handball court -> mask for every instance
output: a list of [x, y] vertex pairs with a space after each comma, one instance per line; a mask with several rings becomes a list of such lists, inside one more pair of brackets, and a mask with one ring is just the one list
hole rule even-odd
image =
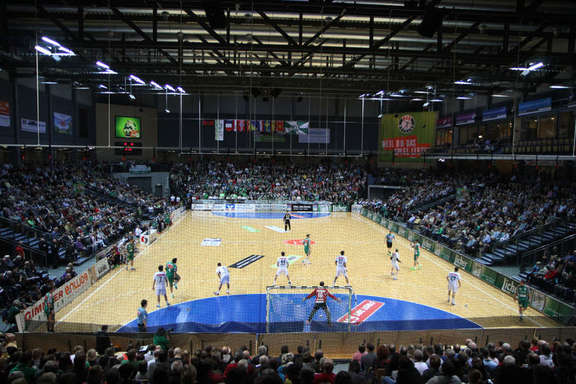
[[[399, 249], [401, 263], [398, 281], [390, 277], [390, 261], [385, 244], [386, 229], [359, 215], [348, 213], [313, 214], [294, 213], [291, 231], [283, 233], [282, 213], [261, 214], [255, 213], [218, 213], [189, 211], [147, 248], [141, 246], [134, 263], [135, 271], [125, 270], [124, 266], [115, 269], [57, 314], [56, 331], [94, 330], [102, 324], [109, 324], [113, 330], [134, 331], [136, 312], [142, 299], [148, 299], [149, 328], [161, 326], [179, 331], [254, 332], [241, 327], [257, 317], [264, 321], [266, 313], [265, 288], [273, 284], [276, 259], [283, 250], [293, 262], [288, 270], [294, 286], [312, 286], [324, 281], [328, 287], [332, 285], [336, 269], [334, 259], [343, 249], [348, 259], [348, 275], [355, 294], [352, 308], [372, 300], [381, 305], [369, 320], [381, 320], [387, 330], [492, 327], [553, 327], [559, 325], [532, 309], [527, 309], [523, 322], [518, 319], [517, 305], [512, 298], [469, 274], [461, 271], [463, 281], [454, 306], [448, 304], [446, 275], [454, 266], [421, 248], [420, 261], [423, 269], [412, 270], [413, 252], [408, 240], [396, 236], [394, 247]], [[160, 309], [156, 308], [156, 299], [151, 280], [159, 264], [164, 265], [174, 257], [178, 258], [178, 272], [182, 278], [173, 299], [168, 289], [169, 308], [162, 299]], [[215, 272], [218, 261], [229, 267], [231, 285], [230, 296], [225, 295], [225, 286], [218, 298], [214, 294], [219, 282]], [[303, 264], [304, 251], [299, 241], [309, 233], [313, 242], [310, 265]], [[320, 315], [314, 331], [330, 330], [319, 326], [325, 318]], [[207, 323], [209, 328], [183, 326], [192, 323]], [[277, 285], [287, 285], [285, 277], [280, 275]], [[308, 292], [298, 291], [298, 301]], [[285, 314], [290, 314], [290, 303], [286, 304]], [[346, 285], [341, 276], [337, 285]], [[340, 314], [332, 313], [334, 322]], [[456, 320], [451, 323], [441, 322], [447, 319]], [[332, 330], [347, 330], [338, 326]], [[229, 322], [236, 325], [221, 326]]]

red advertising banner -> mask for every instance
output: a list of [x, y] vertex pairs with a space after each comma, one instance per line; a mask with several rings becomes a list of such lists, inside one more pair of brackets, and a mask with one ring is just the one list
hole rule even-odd
[[[368, 300], [363, 300], [360, 304], [356, 306], [351, 310], [350, 319], [350, 324], [359, 324], [365, 321], [382, 307], [384, 303]], [[340, 323], [348, 323], [348, 314], [345, 314], [337, 320]]]
[[382, 148], [385, 150], [394, 151], [395, 157], [406, 158], [416, 158], [420, 157], [421, 153], [423, 152], [431, 146], [429, 143], [418, 143], [418, 136], [414, 135], [415, 136], [407, 136], [394, 138], [384, 139], [382, 141]]

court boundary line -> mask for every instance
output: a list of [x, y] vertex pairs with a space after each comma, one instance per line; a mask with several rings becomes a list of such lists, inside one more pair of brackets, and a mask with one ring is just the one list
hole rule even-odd
[[[514, 307], [504, 302], [503, 302], [491, 293], [480, 287], [475, 284], [472, 284], [472, 287], [481, 292], [492, 299], [497, 302], [516, 313], [517, 313], [517, 308]], [[385, 233], [387, 232], [379, 225], [362, 216], [360, 218], [356, 215], [352, 215], [354, 219], [371, 224], [373, 226], [377, 227], [380, 232]], [[451, 269], [446, 267], [433, 258], [433, 257], [426, 254], [423, 254], [424, 257], [435, 264], [440, 268], [451, 273]], [[528, 319], [532, 322], [542, 328], [547, 328], [548, 326], [543, 325], [537, 321], [532, 319]], [[475, 276], [464, 270], [465, 273], [470, 276], [475, 280], [479, 282], [481, 281]], [[403, 236], [397, 235], [401, 238], [409, 242], [409, 240]], [[402, 248], [409, 248], [407, 245], [401, 244]], [[534, 311], [539, 312], [532, 308]], [[426, 252], [430, 252], [427, 249]]]
[[[110, 282], [116, 278], [119, 274], [125, 270], [123, 269], [124, 265], [122, 265], [116, 273], [112, 275], [109, 279], [104, 282], [86, 297], [78, 304], [54, 324], [56, 325], [65, 321], [69, 316], [77, 311], [84, 303], [90, 299], [104, 287]], [[147, 247], [141, 252], [138, 253], [135, 259], [147, 253], [152, 246], [162, 240], [163, 236], [155, 241]], [[171, 227], [171, 229], [174, 228], [182, 222], [182, 220], [188, 215], [182, 215]]]

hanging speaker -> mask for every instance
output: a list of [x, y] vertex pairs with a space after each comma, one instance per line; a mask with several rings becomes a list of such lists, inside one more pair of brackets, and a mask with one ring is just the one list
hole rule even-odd
[[432, 37], [442, 25], [443, 20], [443, 16], [441, 12], [434, 8], [428, 8], [425, 13], [421, 23], [418, 27], [419, 34], [425, 37]]
[[223, 29], [227, 27], [228, 21], [225, 15], [224, 10], [220, 5], [218, 0], [211, 0], [209, 1], [203, 1], [202, 4], [208, 21], [210, 25], [213, 29]]

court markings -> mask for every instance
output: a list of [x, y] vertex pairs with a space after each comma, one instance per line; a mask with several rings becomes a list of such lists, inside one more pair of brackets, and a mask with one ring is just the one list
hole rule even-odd
[[[99, 286], [78, 304], [74, 308], [68, 312], [57, 321], [55, 325], [65, 321], [69, 317], [74, 313], [103, 288], [116, 278], [122, 271], [131, 272], [124, 269], [125, 265], [119, 265], [119, 270]], [[150, 244], [150, 245], [136, 255], [135, 260], [140, 257], [147, 253], [151, 248], [154, 244]], [[172, 228], [180, 224], [183, 219], [186, 215], [182, 215], [177, 221], [173, 223]], [[162, 240], [161, 236], [158, 240]]]
[[[470, 284], [470, 286], [479, 291], [493, 300], [499, 303], [504, 307], [509, 309], [516, 314], [518, 309], [502, 301], [495, 296], [491, 293], [480, 287], [475, 284]], [[436, 260], [434, 260], [434, 256], [430, 256], [425, 253], [422, 255], [428, 260], [435, 264], [440, 268], [448, 272], [452, 272], [452, 269], [447, 267]], [[377, 228], [381, 233], [388, 233], [380, 225], [373, 222], [363, 217], [360, 218], [354, 215], [352, 217], [362, 222], [368, 223], [373, 226]], [[540, 327], [546, 327], [534, 319], [529, 318], [530, 321], [534, 323]], [[410, 249], [412, 248], [402, 243], [401, 242], [401, 247]], [[409, 240], [400, 236], [398, 237], [409, 242]], [[471, 276], [475, 279], [477, 278], [467, 272], [466, 273]]]

